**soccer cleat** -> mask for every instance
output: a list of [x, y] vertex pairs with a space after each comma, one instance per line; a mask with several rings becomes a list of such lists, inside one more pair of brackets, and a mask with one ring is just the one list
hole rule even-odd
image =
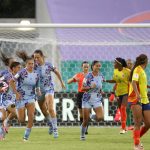
[[88, 131], [86, 131], [85, 133], [87, 136], [88, 132]]
[[120, 134], [125, 134], [127, 131], [125, 129], [121, 129], [120, 132]]
[[85, 141], [86, 139], [86, 137], [85, 136], [81, 136], [80, 139], [81, 141]]
[[24, 137], [23, 140], [25, 142], [29, 141], [28, 140], [28, 139]]
[[138, 145], [134, 145], [134, 150], [144, 150], [144, 148], [142, 144], [141, 143]]
[[130, 126], [126, 129], [131, 130], [135, 129], [134, 128], [133, 126]]
[[59, 130], [55, 129], [53, 131], [53, 136], [54, 138], [58, 138], [58, 131]]

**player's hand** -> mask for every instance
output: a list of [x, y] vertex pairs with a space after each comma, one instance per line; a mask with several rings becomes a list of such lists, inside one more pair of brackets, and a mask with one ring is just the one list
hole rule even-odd
[[62, 82], [61, 85], [62, 89], [66, 89], [64, 82]]
[[115, 95], [112, 91], [111, 94], [109, 98], [109, 101], [112, 102], [115, 100]]
[[94, 83], [92, 83], [90, 87], [92, 88], [90, 89], [92, 89], [96, 88], [96, 84]]
[[138, 93], [136, 96], [138, 101], [140, 102], [141, 101], [141, 97]]

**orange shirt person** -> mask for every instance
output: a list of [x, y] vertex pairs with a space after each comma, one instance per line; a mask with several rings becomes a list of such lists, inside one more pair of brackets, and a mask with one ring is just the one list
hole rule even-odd
[[82, 124], [83, 119], [82, 110], [82, 98], [85, 91], [81, 89], [83, 81], [83, 80], [89, 71], [89, 63], [87, 61], [83, 61], [81, 66], [82, 68], [82, 72], [80, 72], [75, 75], [71, 78], [69, 79], [67, 83], [69, 84], [75, 82], [79, 83], [78, 84], [78, 90], [77, 99], [77, 103], [80, 115], [80, 123]]

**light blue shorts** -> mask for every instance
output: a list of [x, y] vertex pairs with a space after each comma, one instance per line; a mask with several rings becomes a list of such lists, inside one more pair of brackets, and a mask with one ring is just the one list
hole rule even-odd
[[2, 101], [2, 104], [5, 109], [6, 109], [11, 105], [15, 105], [15, 102], [14, 102], [10, 100], [4, 100], [6, 101]]
[[16, 109], [18, 109], [22, 108], [26, 106], [26, 104], [35, 103], [35, 99], [32, 99], [28, 100], [22, 100], [16, 101]]
[[100, 101], [82, 101], [82, 108], [87, 108], [91, 109], [92, 108], [103, 107], [102, 102]]
[[49, 94], [52, 95], [54, 95], [54, 90], [48, 90], [44, 92], [43, 91], [41, 96], [37, 96], [37, 100], [40, 101], [44, 101], [45, 100], [45, 96]]

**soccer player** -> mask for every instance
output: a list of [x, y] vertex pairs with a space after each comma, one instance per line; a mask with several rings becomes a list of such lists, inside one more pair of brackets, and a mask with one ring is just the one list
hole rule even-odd
[[[128, 102], [130, 103], [132, 112], [133, 113], [134, 127], [133, 133], [134, 145], [134, 150], [144, 150], [143, 146], [140, 142], [140, 137], [141, 137], [147, 132], [150, 127], [150, 105], [147, 93], [147, 78], [146, 74], [144, 70], [146, 67], [148, 63], [148, 57], [144, 54], [142, 54], [137, 57], [134, 65], [131, 71], [130, 79], [131, 85], [130, 83]], [[142, 119], [144, 120], [144, 124], [142, 127], [141, 126], [142, 120]], [[141, 129], [139, 128], [141, 127]]]
[[[131, 118], [132, 114], [131, 109], [129, 104], [128, 104], [126, 109], [127, 115], [127, 117], [126, 124], [128, 128], [126, 129], [130, 130], [133, 130], [134, 128], [132, 125]], [[131, 70], [133, 66], [133, 63], [131, 59], [127, 59], [126, 61], [127, 65], [127, 68]]]
[[114, 68], [117, 68], [114, 71], [113, 79], [111, 80], [107, 80], [105, 81], [111, 83], [115, 83], [117, 84], [116, 91], [116, 95], [118, 98], [117, 97], [118, 105], [119, 110], [120, 108], [121, 116], [121, 127], [120, 134], [122, 134], [126, 133], [126, 117], [127, 119], [126, 111], [128, 95], [129, 78], [130, 74], [130, 71], [127, 67], [126, 69], [126, 64], [125, 64], [123, 59], [121, 58], [116, 58], [114, 62]]
[[35, 94], [39, 95], [39, 96], [41, 95], [40, 91], [39, 82], [39, 77], [38, 73], [34, 70], [34, 60], [32, 57], [28, 57], [26, 53], [22, 51], [21, 56], [21, 57], [25, 63], [25, 65], [26, 67], [20, 70], [14, 77], [16, 79], [12, 79], [10, 82], [10, 86], [13, 90], [13, 91], [16, 95], [16, 105], [18, 117], [19, 122], [25, 122], [25, 110], [27, 110], [28, 121], [26, 131], [25, 129], [24, 138], [23, 136], [24, 141], [27, 141], [30, 135], [33, 124], [35, 109]]
[[99, 61], [96, 60], [92, 62], [91, 66], [92, 72], [89, 72], [84, 79], [83, 84], [81, 89], [85, 91], [86, 91], [83, 95], [82, 102], [83, 120], [83, 122], [81, 126], [81, 133], [80, 138], [81, 140], [85, 140], [85, 134], [87, 125], [89, 120], [91, 109], [92, 108], [94, 109], [95, 113], [96, 113], [95, 118], [97, 121], [103, 120], [104, 115], [103, 113], [102, 98], [101, 92], [102, 88], [103, 77], [100, 73], [100, 69], [101, 65]]
[[[0, 101], [1, 105], [0, 103], [1, 107], [2, 119], [3, 121], [7, 118], [5, 117], [10, 118], [12, 117], [14, 113], [14, 109], [9, 109], [9, 112], [11, 113], [7, 113], [6, 110], [7, 107], [10, 103], [9, 104], [5, 103], [8, 102], [6, 94], [8, 91], [7, 92], [8, 86], [9, 84], [7, 78], [8, 80], [7, 75], [9, 74], [10, 76], [10, 69], [11, 71], [10, 67], [11, 63], [15, 61], [12, 57], [7, 57], [1, 50], [0, 54], [0, 58], [7, 68], [8, 69], [3, 70], [0, 72], [1, 82], [1, 91], [0, 96], [1, 94], [0, 98], [1, 96], [1, 103]], [[5, 127], [2, 127], [1, 130], [1, 139], [3, 139], [7, 130]], [[5, 76], [7, 81], [5, 82], [6, 81], [1, 81], [5, 79]], [[5, 105], [7, 104], [7, 106]]]
[[[61, 86], [64, 90], [65, 89], [65, 85], [63, 81], [60, 73], [50, 62], [46, 62], [45, 59], [45, 57], [42, 51], [40, 50], [35, 50], [33, 54], [34, 60], [36, 64], [35, 69], [39, 74], [40, 76], [40, 87], [42, 94], [42, 96], [38, 97], [38, 102], [42, 112], [46, 118], [49, 122], [50, 127], [49, 130], [49, 134], [51, 134], [53, 133], [54, 138], [56, 138], [58, 137], [58, 133], [57, 120], [56, 114], [54, 110], [54, 84], [52, 79], [51, 72], [54, 72], [58, 78], [61, 84]], [[48, 113], [46, 112], [48, 109]]]
[[[80, 72], [78, 73], [68, 80], [68, 84], [75, 82], [78, 82], [78, 90], [77, 99], [77, 103], [80, 115], [80, 125], [81, 125], [83, 121], [82, 108], [82, 98], [85, 91], [86, 90], [83, 90], [81, 89], [83, 81], [83, 80], [89, 71], [89, 63], [87, 61], [83, 61], [81, 66], [82, 68], [82, 72]], [[86, 130], [85, 134], [88, 134], [88, 131]], [[88, 125], [87, 128], [88, 130]]]
[[[16, 116], [15, 101], [16, 99], [15, 95], [12, 90], [13, 89], [9, 88], [3, 92], [1, 97], [2, 99], [2, 104], [9, 114], [5, 120], [4, 119], [3, 125], [6, 132], [8, 132], [8, 122], [9, 120], [15, 118], [13, 117], [17, 117]], [[5, 81], [5, 82], [9, 85], [10, 80], [14, 78], [13, 77], [21, 68], [21, 64], [19, 62], [15, 62], [15, 61], [11, 63], [9, 72], [8, 73], [3, 75], [0, 79], [1, 80]]]

